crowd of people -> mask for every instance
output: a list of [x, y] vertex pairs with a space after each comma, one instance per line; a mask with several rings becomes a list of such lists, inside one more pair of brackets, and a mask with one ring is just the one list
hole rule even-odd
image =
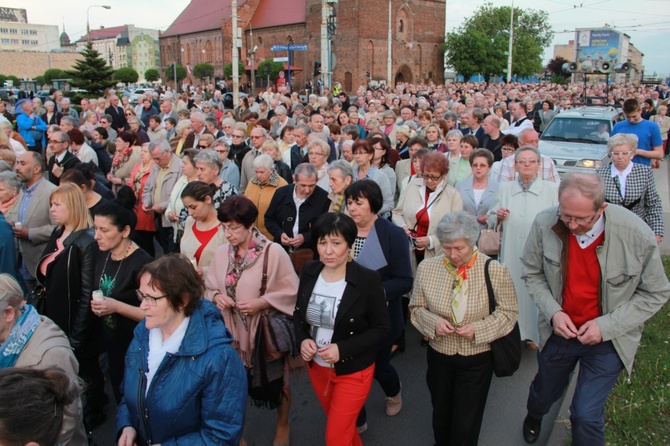
[[[58, 444], [82, 446], [87, 433], [107, 419], [110, 396], [116, 403], [117, 444], [243, 444], [246, 403], [277, 411], [273, 445], [290, 444], [291, 371], [306, 366], [317, 399], [328, 417], [323, 436], [327, 445], [359, 445], [368, 426], [365, 403], [375, 380], [384, 392], [386, 416], [397, 416], [403, 407], [402, 380], [391, 358], [404, 351], [407, 320], [418, 329], [427, 352], [427, 382], [433, 410], [432, 425], [436, 445], [477, 445], [493, 369], [492, 342], [508, 334], [517, 323], [525, 346], [538, 351], [540, 367], [530, 389], [523, 435], [528, 444], [538, 440], [542, 417], [563, 391], [577, 362], [581, 369], [572, 411], [574, 445], [603, 444], [603, 405], [621, 370], [630, 371], [642, 325], [670, 296], [658, 249], [664, 234], [661, 202], [653, 177], [652, 164], [668, 156], [668, 86], [459, 83], [445, 86], [400, 84], [392, 88], [306, 95], [269, 89], [241, 99], [234, 109], [225, 109], [221, 92], [212, 85], [139, 94], [137, 106], [112, 91], [100, 98], [82, 99], [77, 111], [60, 91], [52, 91], [48, 100], [21, 98], [12, 113], [0, 102], [0, 305], [0, 368], [27, 367], [44, 371], [29, 378], [57, 393], [56, 415], [48, 429], [61, 426]], [[539, 136], [563, 110], [579, 107], [590, 96], [602, 97], [607, 106], [620, 107], [626, 118], [605, 134], [612, 163], [593, 171], [559, 176], [553, 160], [538, 151]], [[500, 250], [487, 255], [477, 249], [481, 234], [493, 228], [500, 234]], [[24, 427], [0, 441], [46, 441], [53, 433], [28, 438]], [[584, 367], [604, 357], [601, 371]], [[113, 395], [105, 395], [105, 379], [110, 380]], [[53, 366], [62, 368], [72, 381], [65, 380]], [[0, 410], [0, 424], [10, 417]]]

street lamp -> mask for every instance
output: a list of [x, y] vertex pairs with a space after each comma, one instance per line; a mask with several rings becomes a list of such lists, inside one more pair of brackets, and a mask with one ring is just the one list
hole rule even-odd
[[90, 26], [89, 13], [91, 8], [96, 7], [105, 8], [103, 9], [110, 10], [112, 6], [106, 5], [92, 5], [87, 8], [87, 41], [90, 42]]

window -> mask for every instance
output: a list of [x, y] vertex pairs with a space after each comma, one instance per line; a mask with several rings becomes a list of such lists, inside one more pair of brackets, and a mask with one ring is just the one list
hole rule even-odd
[[27, 40], [23, 40], [21, 41], [22, 45], [29, 45], [29, 42], [31, 41]]
[[36, 40], [32, 40], [30, 41], [31, 43], [29, 44], [34, 45], [38, 45], [39, 42]]
[[12, 34], [18, 34], [18, 30], [16, 29], [9, 29], [9, 33]]
[[36, 35], [38, 34], [37, 30], [30, 30], [30, 35]]
[[6, 45], [10, 44], [10, 39], [3, 38], [1, 41], [2, 41], [2, 44], [6, 44]]
[[11, 39], [11, 44], [16, 45], [20, 44], [19, 43], [19, 39]]
[[25, 29], [22, 29], [21, 32], [21, 34], [26, 35], [29, 33], [29, 30]]
[[7, 28], [0, 28], [0, 33], [9, 33], [9, 29]]

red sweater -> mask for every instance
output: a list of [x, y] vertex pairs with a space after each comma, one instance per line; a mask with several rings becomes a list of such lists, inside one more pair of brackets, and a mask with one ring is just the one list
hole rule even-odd
[[596, 251], [597, 247], [602, 244], [604, 237], [604, 231], [591, 245], [584, 249], [580, 248], [579, 244], [575, 237], [571, 235], [569, 237], [566, 279], [563, 292], [563, 303], [562, 307], [577, 328], [586, 322], [600, 316], [600, 291], [601, 273]]

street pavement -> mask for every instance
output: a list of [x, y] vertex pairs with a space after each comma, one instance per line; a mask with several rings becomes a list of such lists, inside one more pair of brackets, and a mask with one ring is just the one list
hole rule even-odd
[[[408, 324], [406, 352], [396, 355], [392, 361], [399, 373], [403, 386], [403, 409], [396, 417], [386, 417], [384, 396], [378, 384], [374, 384], [367, 404], [368, 430], [361, 436], [366, 445], [428, 446], [433, 445], [430, 396], [425, 382], [426, 362], [426, 349], [419, 346], [420, 334]], [[525, 406], [529, 385], [537, 370], [536, 355], [534, 351], [524, 349], [520, 369], [510, 378], [493, 378], [482, 426], [479, 444], [483, 446], [510, 446], [525, 445], [521, 431], [522, 423], [526, 413]], [[293, 397], [290, 417], [291, 425], [291, 444], [299, 446], [323, 445], [325, 417], [311, 386], [305, 371], [291, 375], [291, 386]], [[565, 446], [570, 438], [568, 406], [574, 389], [569, 387], [566, 398], [556, 403], [544, 420], [541, 436], [536, 445]], [[250, 446], [268, 446], [272, 444], [276, 416], [275, 412], [248, 406], [244, 437]], [[666, 159], [654, 173], [657, 187], [663, 203], [665, 226], [670, 228], [670, 163]], [[114, 408], [112, 402], [108, 408], [109, 418], [105, 424], [94, 430], [94, 439], [99, 446], [114, 446]], [[660, 245], [662, 254], [670, 255], [670, 234]]]

